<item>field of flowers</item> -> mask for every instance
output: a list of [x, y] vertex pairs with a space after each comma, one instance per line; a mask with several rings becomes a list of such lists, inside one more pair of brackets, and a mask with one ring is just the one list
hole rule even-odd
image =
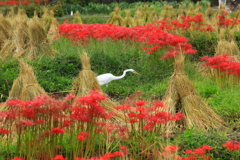
[[[240, 31], [240, 18], [230, 17], [227, 12], [222, 12], [210, 23], [203, 14], [189, 15], [156, 20], [151, 23], [129, 27], [109, 23], [79, 24], [66, 21], [60, 25], [53, 17], [49, 20], [51, 24], [46, 25], [44, 17], [40, 20], [35, 17], [24, 21], [25, 17], [21, 14], [17, 25], [12, 22], [13, 34], [2, 44], [11, 44], [10, 53], [3, 52], [7, 45], [2, 45], [0, 55], [1, 60], [0, 77], [1, 86], [0, 94], [2, 102], [0, 104], [0, 160], [109, 160], [113, 159], [130, 160], [145, 160], [152, 159], [161, 160], [228, 159], [237, 160], [240, 156], [239, 119], [240, 113], [239, 100], [240, 54], [237, 36]], [[110, 83], [108, 87], [102, 86], [100, 90], [93, 88], [83, 96], [78, 96], [79, 91], [72, 90], [71, 86], [81, 69], [87, 72], [91, 70], [99, 74], [109, 72], [122, 74], [123, 69], [134, 68], [142, 76], [128, 75], [123, 79]], [[201, 120], [201, 115], [211, 110], [195, 110], [200, 102], [205, 100], [214, 111], [222, 117], [223, 121], [219, 126], [217, 121], [208, 123], [208, 119]], [[31, 94], [42, 86], [45, 94], [38, 95], [31, 99], [22, 99], [16, 96], [8, 97], [5, 92], [13, 93], [14, 87], [19, 89], [14, 92], [22, 92], [21, 87], [25, 89], [21, 96]], [[213, 47], [215, 53], [205, 54], [204, 50], [197, 50], [205, 46], [204, 39], [211, 43], [215, 37], [217, 43]], [[44, 36], [33, 37], [30, 30], [23, 30], [31, 26], [33, 20], [39, 25], [43, 23], [47, 29], [37, 26], [34, 30]], [[79, 60], [79, 55], [85, 51], [90, 57], [91, 66], [84, 70], [84, 62]], [[187, 101], [196, 103], [190, 103], [191, 112], [187, 112], [182, 107]], [[183, 79], [183, 84], [171, 81], [174, 76], [178, 76]], [[198, 120], [202, 123], [213, 124], [202, 128], [194, 123]], [[115, 106], [110, 109], [103, 106], [110, 101]], [[1, 5], [11, 5], [20, 1], [10, 1], [6, 4], [1, 1]], [[10, 20], [2, 16], [0, 20], [1, 24]], [[49, 33], [55, 33], [50, 41], [46, 41]], [[41, 48], [47, 43], [51, 44], [52, 49]], [[199, 37], [205, 37], [202, 42], [193, 41]], [[24, 66], [23, 60], [34, 68]], [[174, 101], [174, 95], [182, 101]], [[185, 94], [184, 91], [190, 88], [191, 92]], [[191, 121], [192, 115], [196, 116], [195, 121]], [[18, 26], [23, 27], [20, 33]], [[24, 5], [28, 1], [21, 1]], [[29, 56], [30, 52], [36, 56]], [[199, 98], [194, 101], [194, 96]], [[47, 30], [46, 35], [42, 31]], [[82, 87], [88, 88], [91, 85]], [[21, 36], [26, 38], [21, 40]], [[178, 87], [183, 89], [179, 91]]]

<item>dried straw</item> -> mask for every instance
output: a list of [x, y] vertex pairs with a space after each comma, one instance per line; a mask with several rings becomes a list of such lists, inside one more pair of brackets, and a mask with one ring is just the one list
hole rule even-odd
[[108, 99], [101, 102], [101, 106], [103, 106], [107, 111], [111, 111], [115, 112], [115, 114], [111, 120], [115, 122], [120, 122], [124, 120], [124, 116], [122, 113], [115, 109], [115, 106], [117, 106], [117, 103], [114, 102], [109, 99], [107, 95], [103, 93], [100, 86], [96, 78], [96, 73], [91, 70], [90, 58], [88, 56], [86, 52], [83, 52], [80, 56], [80, 57], [82, 64], [82, 69], [79, 74], [77, 78], [74, 81], [72, 87], [72, 92], [75, 93], [76, 93], [76, 95], [80, 97], [88, 95], [90, 90], [98, 90], [104, 94], [105, 95]]
[[[11, 23], [6, 19], [5, 18], [1, 13], [0, 15], [0, 50], [1, 50], [3, 45], [8, 39], [11, 35], [12, 30], [11, 27]], [[0, 58], [4, 55], [0, 54]]]
[[[181, 54], [176, 57], [175, 58], [174, 73], [170, 79], [169, 85], [166, 93], [163, 99], [163, 103], [167, 106], [169, 106], [167, 108], [163, 108], [164, 111], [167, 111], [173, 114], [179, 111], [185, 114], [185, 118], [181, 121], [179, 122], [175, 122], [178, 126], [182, 125], [187, 128], [195, 127], [200, 129], [207, 130], [213, 128], [217, 128], [222, 126], [223, 122], [223, 120], [198, 96], [193, 86], [187, 76], [184, 72], [184, 56]], [[171, 123], [167, 126], [165, 125], [169, 130], [173, 129], [175, 124]]]
[[44, 13], [42, 17], [42, 22], [45, 30], [47, 33], [50, 29], [51, 24], [53, 23], [57, 23], [57, 21], [54, 16], [54, 11], [50, 10], [50, 12], [47, 8], [46, 10], [45, 8]]
[[135, 26], [133, 18], [130, 16], [130, 10], [124, 10], [125, 14], [123, 25], [123, 26], [128, 27], [130, 27]]
[[208, 6], [208, 7], [205, 13], [205, 17], [208, 24], [211, 24], [211, 22], [214, 17], [214, 11], [212, 7], [211, 8], [211, 4], [209, 1]]
[[23, 60], [19, 60], [20, 68], [20, 73], [17, 79], [15, 81], [14, 79], [13, 85], [11, 89], [9, 94], [9, 98], [18, 98], [22, 100], [31, 100], [35, 98], [37, 96], [42, 94], [46, 94], [46, 93], [42, 87], [38, 84], [37, 79], [34, 74], [32, 67], [24, 62]]
[[8, 40], [6, 40], [2, 47], [1, 52], [2, 58], [4, 59], [9, 56], [10, 53], [12, 55], [15, 51], [15, 54], [21, 54], [25, 52], [26, 52], [29, 41], [29, 37], [27, 24], [27, 20], [23, 13], [20, 10], [19, 12], [19, 16], [18, 14], [12, 23], [12, 32], [9, 37]]
[[55, 52], [55, 51], [50, 44], [48, 38], [47, 39], [47, 34], [44, 29], [44, 28], [38, 19], [34, 18], [32, 19], [30, 19], [27, 24], [28, 28], [29, 39], [29, 43], [27, 47], [28, 51], [23, 54], [24, 53], [15, 54], [15, 57], [25, 57], [30, 60], [34, 60], [39, 56], [49, 55], [47, 56], [53, 57]]
[[134, 17], [134, 21], [135, 25], [144, 25], [144, 21], [143, 16], [142, 8], [143, 7], [140, 6], [136, 7], [136, 11], [135, 11], [134, 15], [133, 19]]
[[124, 24], [124, 20], [121, 15], [120, 12], [120, 8], [119, 7], [115, 7], [113, 12], [111, 13], [109, 18], [107, 22], [107, 23], [111, 23], [115, 25], [123, 26]]
[[75, 16], [72, 22], [75, 23], [83, 24], [82, 19], [81, 19], [79, 11], [76, 11]]

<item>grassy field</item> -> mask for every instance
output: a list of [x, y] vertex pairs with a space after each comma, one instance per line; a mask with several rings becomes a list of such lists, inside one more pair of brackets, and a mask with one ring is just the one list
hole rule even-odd
[[[128, 33], [134, 33], [130, 39], [117, 38], [113, 40], [110, 35], [118, 36], [123, 27], [116, 27], [116, 32], [111, 31], [109, 38], [100, 39], [96, 38], [90, 38], [84, 43], [61, 36], [51, 43], [51, 47], [56, 51], [54, 57], [40, 56], [33, 60], [24, 58], [25, 62], [31, 66], [37, 79], [37, 83], [47, 92], [50, 97], [41, 96], [34, 100], [28, 101], [21, 101], [16, 98], [8, 99], [8, 94], [12, 87], [15, 79], [19, 76], [20, 68], [18, 60], [10, 56], [6, 60], [1, 60], [0, 71], [0, 87], [1, 109], [0, 116], [5, 117], [0, 119], [0, 159], [19, 157], [23, 159], [76, 159], [95, 157], [106, 159], [118, 159], [129, 160], [130, 158], [138, 160], [155, 159], [182, 159], [186, 158], [199, 159], [226, 160], [239, 158], [240, 124], [240, 100], [239, 83], [228, 82], [224, 76], [214, 77], [210, 74], [199, 58], [206, 56], [211, 57], [215, 55], [215, 50], [219, 41], [217, 32], [207, 32], [191, 31], [184, 35], [193, 48], [198, 51], [194, 54], [186, 54], [184, 62], [185, 67], [184, 74], [188, 79], [184, 79], [188, 86], [192, 85], [194, 94], [200, 98], [194, 105], [190, 106], [192, 113], [197, 115], [194, 110], [202, 101], [223, 119], [224, 123], [218, 127], [200, 128], [194, 126], [186, 127], [186, 122], [177, 111], [183, 111], [178, 108], [169, 115], [163, 110], [158, 110], [163, 105], [162, 100], [166, 99], [167, 91], [173, 76], [176, 75], [176, 59], [172, 58], [162, 59], [172, 46], [176, 48], [171, 42], [180, 37], [175, 37], [177, 30], [169, 30], [172, 34], [166, 34], [157, 30], [156, 35], [163, 35], [169, 40], [166, 46], [162, 46], [149, 55], [144, 47], [149, 49], [153, 45], [136, 40], [146, 33], [150, 33], [149, 29], [144, 31], [136, 38], [137, 33], [134, 29], [141, 31], [136, 27]], [[125, 69], [135, 69], [140, 75], [129, 72], [124, 78], [110, 82], [107, 87], [102, 85], [103, 95], [95, 91], [81, 97], [76, 97], [70, 93], [80, 93], [71, 91], [74, 81], [83, 69], [80, 56], [83, 52], [87, 53], [90, 59], [91, 69], [96, 76], [105, 73], [111, 73], [117, 76], [122, 74]], [[70, 25], [69, 34], [81, 37], [81, 33], [85, 31], [86, 35], [101, 32], [94, 36], [110, 32], [110, 28], [104, 28], [108, 16], [90, 15], [81, 16], [87, 27], [80, 33], [81, 27], [63, 23], [64, 19], [70, 22], [74, 17], [66, 16], [57, 19], [60, 26], [67, 32]], [[109, 117], [114, 116], [102, 108], [104, 97], [109, 98], [108, 104], [118, 115], [114, 115], [116, 119]], [[175, 124], [175, 128], [169, 133], [164, 123]], [[195, 116], [196, 122], [205, 123], [201, 117]], [[175, 106], [180, 106], [187, 102], [183, 100]], [[97, 29], [92, 31], [90, 27], [97, 25]], [[189, 98], [189, 93], [180, 98]], [[209, 110], [198, 110], [197, 113], [205, 112]], [[185, 114], [185, 119], [189, 119], [190, 115]], [[153, 32], [156, 28], [151, 26]], [[11, 109], [6, 112], [6, 108]]]

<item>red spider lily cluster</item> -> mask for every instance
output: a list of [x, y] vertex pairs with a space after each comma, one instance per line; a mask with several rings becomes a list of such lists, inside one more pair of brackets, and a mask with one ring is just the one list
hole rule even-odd
[[[127, 126], [115, 124], [106, 121], [114, 116], [114, 112], [110, 112], [101, 106], [101, 101], [106, 100], [106, 97], [97, 90], [91, 90], [87, 96], [77, 97], [73, 94], [69, 94], [62, 100], [57, 100], [45, 95], [38, 96], [33, 100], [23, 101], [19, 99], [11, 99], [6, 102], [5, 105], [9, 109], [0, 112], [0, 122], [4, 122], [5, 127], [0, 128], [0, 134], [5, 134], [10, 137], [16, 133], [18, 137], [22, 137], [18, 141], [18, 145], [19, 151], [28, 150], [37, 150], [43, 146], [55, 146], [56, 141], [50, 140], [64, 136], [73, 137], [73, 139], [76, 143], [76, 152], [80, 151], [84, 152], [84, 148], [79, 148], [78, 142], [83, 144], [92, 142], [92, 138], [96, 137], [97, 134], [105, 136], [111, 142], [117, 139], [124, 140], [132, 137], [131, 132]], [[139, 123], [143, 124], [141, 129], [146, 132], [153, 131], [153, 128], [157, 129], [157, 125], [166, 123], [170, 121], [176, 121], [180, 120], [184, 117], [183, 114], [179, 113], [172, 115], [166, 112], [158, 111], [158, 108], [165, 107], [161, 101], [155, 102], [151, 107], [147, 107], [147, 102], [141, 100], [137, 100], [132, 107], [128, 104], [116, 106], [116, 108], [124, 112], [125, 116], [129, 118], [126, 123], [136, 124]], [[128, 152], [127, 147], [122, 147], [120, 152], [109, 153], [103, 156], [104, 157], [110, 159], [117, 156], [121, 156]], [[60, 155], [57, 159], [61, 159]], [[27, 153], [18, 154], [23, 155]], [[19, 157], [15, 157], [16, 160]]]
[[141, 48], [149, 54], [153, 53], [163, 47], [168, 47], [171, 51], [175, 50], [179, 50], [184, 51], [188, 54], [193, 54], [197, 51], [192, 49], [192, 45], [188, 43], [188, 39], [179, 35], [175, 35], [171, 33], [168, 33], [164, 31], [159, 27], [155, 25], [149, 24], [145, 26], [140, 26], [140, 25], [133, 27], [129, 28], [111, 24], [72, 24], [64, 23], [58, 26], [60, 35], [74, 41], [85, 43], [91, 39], [100, 40], [106, 39], [119, 40], [130, 40], [133, 42], [137, 42], [146, 46]]
[[235, 140], [236, 141], [230, 141], [223, 145], [225, 147], [227, 147], [227, 150], [232, 151], [240, 151], [240, 142]]
[[9, 1], [4, 1], [0, 2], [0, 5], [11, 5], [9, 6], [16, 5], [28, 5], [31, 3], [29, 1], [17, 0], [19, 1], [13, 0], [7, 0]]
[[182, 153], [188, 154], [187, 155], [189, 156], [181, 157], [176, 154], [177, 152], [180, 148], [174, 145], [171, 145], [169, 146], [164, 147], [164, 151], [163, 152], [159, 152], [158, 154], [163, 156], [167, 156], [171, 155], [174, 157], [171, 159], [182, 160], [187, 160], [204, 159], [209, 159], [212, 157], [209, 155], [204, 155], [209, 151], [214, 149], [207, 145], [204, 145], [196, 149], [192, 150], [188, 149]]
[[171, 121], [178, 121], [184, 118], [184, 116], [183, 114], [179, 112], [174, 115], [171, 115], [171, 114], [167, 112], [159, 111], [159, 108], [167, 107], [161, 102], [162, 101], [156, 102], [151, 106], [146, 106], [147, 102], [145, 101], [140, 100], [136, 102], [135, 101], [135, 106], [131, 107], [130, 105], [124, 105], [116, 106], [116, 109], [123, 111], [125, 111], [128, 123], [143, 123], [142, 130], [152, 130], [156, 129], [157, 126], [158, 128], [158, 124], [163, 124], [167, 123]]
[[[9, 1], [4, 1], [0, 2], [0, 5], [11, 5], [9, 6], [18, 5], [27, 5], [31, 4], [31, 2], [24, 0], [7, 0]], [[35, 0], [34, 2], [38, 4], [44, 3], [48, 3], [50, 1], [48, 0]]]
[[[124, 151], [115, 151], [117, 152], [107, 153], [104, 155], [100, 157], [82, 158], [84, 157], [79, 158], [81, 157], [77, 157], [73, 160], [111, 160], [118, 157], [122, 157], [127, 153]], [[54, 160], [67, 160], [67, 158], [64, 158], [63, 155], [56, 155], [54, 158]], [[130, 160], [135, 160], [132, 158], [130, 158]]]
[[226, 15], [228, 15], [227, 11], [224, 15], [219, 15], [218, 17], [219, 19], [219, 23], [209, 25], [209, 24], [204, 23], [205, 21], [203, 18], [203, 14], [200, 14], [192, 16], [189, 15], [181, 17], [181, 20], [175, 20], [171, 21], [167, 19], [166, 20], [156, 21], [153, 23], [158, 26], [164, 30], [168, 31], [172, 31], [176, 30], [185, 31], [185, 32], [189, 30], [197, 30], [201, 32], [210, 32], [214, 31], [213, 27], [218, 26], [220, 26], [220, 28], [226, 27], [230, 25], [232, 25], [236, 26], [240, 23], [240, 19], [232, 18], [226, 18]]
[[222, 72], [228, 75], [232, 75], [231, 74], [235, 76], [240, 77], [240, 63], [236, 61], [233, 57], [231, 57], [227, 54], [224, 54], [212, 57], [210, 57], [206, 56], [199, 59], [202, 61], [204, 61], [203, 66], [207, 66], [213, 69], [217, 69]]
[[214, 148], [211, 148], [211, 147], [207, 145], [203, 145], [203, 146], [198, 148], [194, 150], [187, 149], [184, 153], [190, 155], [187, 157], [183, 157], [178, 159], [181, 160], [188, 160], [203, 159], [210, 159], [211, 157], [210, 155], [206, 156], [205, 155], [207, 152], [208, 151], [212, 150]]

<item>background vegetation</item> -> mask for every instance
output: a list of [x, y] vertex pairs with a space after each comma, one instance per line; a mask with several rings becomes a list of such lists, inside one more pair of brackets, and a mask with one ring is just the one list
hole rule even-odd
[[[172, 60], [159, 60], [165, 51], [159, 51], [152, 55], [147, 55], [139, 48], [137, 43], [126, 43], [122, 41], [110, 41], [112, 40], [99, 41], [91, 40], [88, 44], [84, 45], [74, 46], [68, 39], [61, 38], [51, 45], [57, 50], [56, 56], [52, 59], [45, 57], [29, 62], [33, 67], [39, 83], [49, 94], [53, 94], [61, 96], [65, 96], [71, 88], [74, 79], [82, 68], [79, 55], [83, 50], [87, 52], [91, 59], [92, 70], [97, 74], [100, 74], [109, 72], [115, 75], [121, 75], [124, 69], [133, 68], [142, 75], [140, 76], [128, 73], [126, 77], [120, 80], [112, 81], [107, 88], [103, 86], [103, 90], [106, 91], [111, 98], [116, 101], [123, 101], [125, 98], [139, 90], [144, 93], [140, 98], [147, 100], [161, 99], [167, 88], [169, 79], [173, 72], [173, 64]], [[198, 50], [197, 54], [188, 56], [186, 60], [186, 73], [189, 77], [198, 93], [215, 111], [225, 119], [229, 128], [227, 134], [220, 132], [210, 132], [208, 133], [191, 129], [179, 134], [178, 139], [174, 139], [184, 150], [190, 148], [196, 148], [204, 144], [210, 145], [217, 150], [211, 153], [217, 159], [226, 159], [230, 157], [229, 153], [225, 151], [221, 145], [229, 139], [240, 140], [240, 136], [229, 137], [231, 132], [240, 130], [236, 125], [240, 117], [240, 105], [239, 96], [240, 98], [239, 86], [220, 88], [210, 79], [202, 73], [199, 67], [199, 57], [213, 55], [218, 39], [212, 32], [211, 38], [203, 34], [198, 36], [186, 36], [191, 44]], [[70, 11], [80, 11], [84, 23], [106, 23], [108, 14], [112, 12], [114, 7], [117, 5], [123, 10], [130, 7], [133, 12], [136, 5], [140, 5], [144, 2], [137, 2], [132, 4], [124, 3], [99, 4], [91, 3], [87, 3], [87, 5], [74, 4], [74, 1], [65, 1], [66, 4], [61, 4], [53, 6], [56, 16], [60, 16], [58, 20], [60, 24], [66, 19], [71, 21], [73, 17], [69, 16]], [[0, 102], [6, 101], [10, 89], [19, 72], [19, 67], [16, 59], [9, 59], [0, 63]], [[32, 16], [34, 10], [38, 9], [39, 14], [43, 9], [35, 5], [25, 6], [28, 15]], [[154, 5], [160, 13], [163, 2], [157, 2], [148, 3]], [[235, 33], [236, 40], [240, 39], [240, 33]], [[3, 152], [5, 148], [0, 148]], [[174, 5], [175, 2], [170, 2]], [[238, 45], [240, 46], [239, 40]]]

